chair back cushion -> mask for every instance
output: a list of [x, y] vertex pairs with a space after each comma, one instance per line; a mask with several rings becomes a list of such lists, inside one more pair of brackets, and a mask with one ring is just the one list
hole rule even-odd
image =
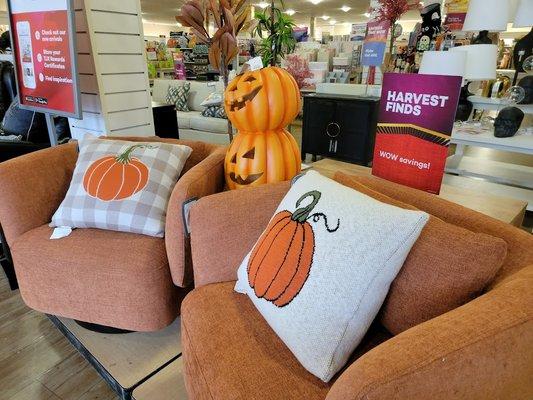
[[[417, 241], [412, 248], [400, 272], [392, 284], [381, 313], [381, 322], [391, 333], [396, 334], [443, 314], [469, 302], [480, 295], [501, 268], [507, 254], [507, 245], [504, 240], [482, 233], [475, 233], [461, 227], [446, 222], [432, 215]], [[391, 198], [367, 187], [357, 181], [358, 178], [339, 172], [334, 176], [336, 181], [382, 202], [406, 209], [417, 209], [412, 206]]]

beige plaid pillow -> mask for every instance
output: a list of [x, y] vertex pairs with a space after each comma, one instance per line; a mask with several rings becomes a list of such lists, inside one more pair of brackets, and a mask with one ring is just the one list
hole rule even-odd
[[76, 228], [95, 228], [143, 234], [159, 237], [164, 237], [165, 218], [168, 202], [173, 189], [192, 150], [186, 146], [155, 142], [136, 142], [87, 138], [79, 142], [79, 155], [70, 186], [65, 198], [53, 216], [50, 227], [65, 226]]

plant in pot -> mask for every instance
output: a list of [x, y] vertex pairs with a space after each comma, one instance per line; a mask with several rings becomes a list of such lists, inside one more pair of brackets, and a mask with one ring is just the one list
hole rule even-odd
[[255, 22], [256, 26], [252, 33], [257, 34], [262, 40], [258, 53], [262, 56], [263, 64], [273, 66], [278, 65], [284, 56], [293, 52], [296, 45], [296, 40], [293, 35], [293, 29], [295, 26], [294, 20], [275, 5], [275, 1], [271, 0], [271, 4], [264, 11], [255, 13]]
[[[181, 15], [176, 16], [176, 20], [186, 27], [189, 27], [199, 43], [203, 43], [209, 46], [209, 62], [214, 69], [218, 70], [223, 79], [225, 90], [228, 85], [229, 70], [228, 67], [231, 63], [233, 59], [238, 53], [238, 49], [236, 36], [241, 31], [246, 30], [249, 26], [249, 20], [250, 10], [249, 6], [245, 6], [247, 0], [210, 0], [206, 2], [198, 0], [189, 0], [181, 8]], [[215, 24], [217, 29], [215, 33], [211, 36], [204, 26], [209, 13], [210, 18]], [[230, 120], [228, 120], [228, 134], [231, 142], [233, 139], [233, 132]]]

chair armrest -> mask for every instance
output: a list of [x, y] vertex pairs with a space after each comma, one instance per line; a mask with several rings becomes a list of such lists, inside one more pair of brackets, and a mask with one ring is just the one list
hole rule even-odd
[[533, 373], [533, 293], [531, 289], [533, 282], [533, 265], [516, 273], [512, 279], [468, 304], [404, 332], [368, 352], [346, 369], [337, 380], [328, 394], [327, 400], [384, 399], [469, 399], [533, 399], [533, 387], [531, 380]]
[[8, 244], [12, 243], [18, 236], [34, 228], [50, 222], [52, 216], [64, 198], [70, 184], [78, 154], [76, 142], [38, 151], [0, 163], [0, 223], [4, 231]]
[[189, 238], [184, 226], [183, 204], [189, 200], [199, 198], [222, 191], [224, 187], [224, 162], [226, 151], [226, 147], [215, 147], [210, 155], [190, 169], [179, 179], [172, 193], [167, 211], [165, 231], [165, 239], [168, 259], [172, 277], [175, 284], [181, 287], [188, 287], [192, 282], [192, 268], [190, 260], [190, 247]]
[[199, 287], [212, 283], [236, 280], [238, 267], [264, 230], [280, 202], [287, 192], [290, 186], [290, 182], [285, 182], [260, 186], [256, 188], [244, 189], [226, 192], [200, 199], [197, 203], [192, 206], [190, 215], [191, 237], [191, 245], [195, 286]]

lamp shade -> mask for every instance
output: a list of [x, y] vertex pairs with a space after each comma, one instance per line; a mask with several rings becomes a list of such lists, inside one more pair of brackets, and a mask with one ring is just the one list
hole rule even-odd
[[496, 69], [497, 65], [498, 49], [497, 45], [481, 44], [476, 45], [472, 45], [456, 47], [449, 50], [452, 52], [461, 52], [466, 53], [466, 69], [463, 78], [469, 80], [487, 80], [496, 79]]
[[509, 11], [508, 22], [510, 23], [514, 23], [517, 11], [517, 10], [520, 0], [508, 0], [509, 4]]
[[507, 29], [507, 25], [509, 18], [510, 7], [509, 6], [508, 0], [470, 0], [468, 10], [463, 28], [464, 31], [481, 31], [485, 30], [490, 31], [504, 31]]
[[453, 52], [449, 51], [426, 51], [423, 56], [419, 70], [419, 74], [434, 75], [459, 76], [464, 77], [466, 66], [467, 53], [457, 51]]
[[529, 27], [533, 25], [533, 0], [520, 0], [514, 21], [513, 27], [517, 28], [522, 27]]

